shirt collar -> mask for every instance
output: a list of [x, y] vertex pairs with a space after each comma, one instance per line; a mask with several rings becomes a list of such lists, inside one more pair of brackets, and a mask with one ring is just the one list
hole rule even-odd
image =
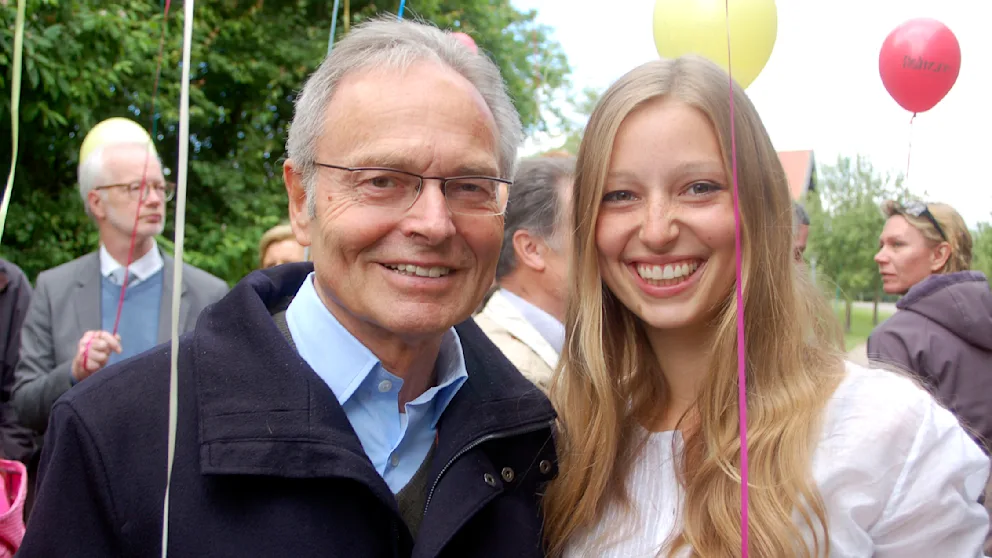
[[[156, 243], [153, 248], [140, 258], [132, 262], [128, 269], [139, 280], [144, 280], [153, 275], [163, 268], [164, 263], [161, 255]], [[124, 265], [116, 261], [109, 253], [102, 243], [99, 249], [99, 254], [101, 274], [104, 277], [109, 277], [123, 269]]]
[[510, 304], [520, 312], [523, 316], [554, 349], [561, 354], [564, 342], [564, 325], [554, 317], [535, 305], [506, 289], [501, 289], [499, 291]]
[[435, 366], [437, 385], [429, 389], [408, 404], [413, 405], [427, 403], [434, 399], [434, 407], [431, 419], [431, 428], [435, 428], [441, 416], [448, 405], [468, 378], [466, 365], [460, 339], [455, 329], [451, 328], [444, 334]]
[[[315, 277], [312, 272], [303, 283], [286, 312], [286, 318], [290, 333], [300, 355], [329, 387], [341, 405], [345, 404], [356, 392], [370, 374], [381, 362], [371, 351], [342, 326], [324, 304], [317, 294], [313, 283]], [[436, 401], [432, 425], [436, 425], [441, 414], [467, 378], [467, 372], [460, 339], [452, 327], [443, 336], [436, 365], [437, 385], [429, 389], [408, 404], [416, 405]]]

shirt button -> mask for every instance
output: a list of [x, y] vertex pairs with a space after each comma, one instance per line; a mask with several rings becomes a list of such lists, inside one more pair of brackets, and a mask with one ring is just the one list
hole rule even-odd
[[388, 380], [382, 380], [378, 385], [378, 390], [383, 393], [389, 392], [392, 388], [392, 383]]
[[398, 456], [399, 455], [393, 454], [391, 457], [390, 462], [393, 467], [397, 467], [399, 464], [400, 460]]

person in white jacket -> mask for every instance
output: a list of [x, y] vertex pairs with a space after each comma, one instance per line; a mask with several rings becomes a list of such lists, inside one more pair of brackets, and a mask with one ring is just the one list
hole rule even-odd
[[542, 156], [521, 161], [510, 191], [505, 221], [503, 242], [496, 274], [496, 290], [474, 320], [523, 375], [546, 391], [564, 341], [564, 316], [567, 270], [567, 254], [570, 248], [569, 210], [575, 161], [573, 157]]

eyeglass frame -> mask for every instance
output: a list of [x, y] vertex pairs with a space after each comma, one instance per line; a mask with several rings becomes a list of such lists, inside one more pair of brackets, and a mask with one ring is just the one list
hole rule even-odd
[[[126, 188], [126, 193], [133, 198], [132, 192], [138, 193], [138, 201], [143, 202], [146, 200], [150, 190], [154, 188], [155, 183], [143, 180], [139, 180], [126, 183], [111, 184], [95, 187], [91, 190], [97, 191], [114, 188]], [[176, 185], [174, 182], [166, 181], [162, 183], [165, 191], [163, 194], [163, 200], [166, 204], [173, 199], [176, 191]], [[135, 184], [139, 187], [134, 188]]]
[[924, 217], [934, 226], [938, 233], [945, 242], [948, 242], [949, 240], [943, 229], [933, 214], [929, 210], [928, 204], [918, 201], [914, 201], [902, 206], [904, 212], [909, 215], [917, 218]]
[[[407, 211], [415, 205], [423, 191], [424, 180], [440, 180], [440, 186], [447, 208], [453, 213], [463, 215], [486, 216], [498, 216], [505, 215], [508, 203], [509, 194], [508, 190], [514, 181], [496, 177], [481, 175], [467, 175], [451, 177], [445, 177], [425, 176], [410, 172], [388, 167], [349, 167], [317, 162], [313, 162], [315, 166], [352, 172], [369, 171], [379, 171], [396, 173], [420, 179], [414, 198], [409, 205], [402, 210]], [[502, 210], [497, 213], [460, 213], [450, 209], [445, 187], [450, 180], [480, 179], [490, 180], [507, 185], [507, 203], [502, 203]]]

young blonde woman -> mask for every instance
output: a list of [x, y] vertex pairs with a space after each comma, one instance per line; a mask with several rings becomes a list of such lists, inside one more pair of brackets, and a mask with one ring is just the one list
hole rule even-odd
[[[622, 558], [661, 556], [723, 558], [741, 556], [740, 461], [736, 343], [734, 215], [732, 194], [729, 89], [727, 74], [701, 58], [651, 62], [628, 73], [605, 93], [588, 124], [579, 154], [574, 203], [576, 229], [566, 326], [566, 344], [552, 390], [561, 420], [560, 475], [546, 494], [546, 532], [552, 556]], [[748, 369], [749, 517], [750, 556], [757, 558], [834, 557], [979, 557], [989, 518], [977, 500], [989, 473], [988, 460], [951, 415], [908, 378], [844, 363], [831, 310], [792, 259], [792, 212], [784, 171], [754, 108], [737, 85], [733, 86], [743, 244], [743, 268]]]

